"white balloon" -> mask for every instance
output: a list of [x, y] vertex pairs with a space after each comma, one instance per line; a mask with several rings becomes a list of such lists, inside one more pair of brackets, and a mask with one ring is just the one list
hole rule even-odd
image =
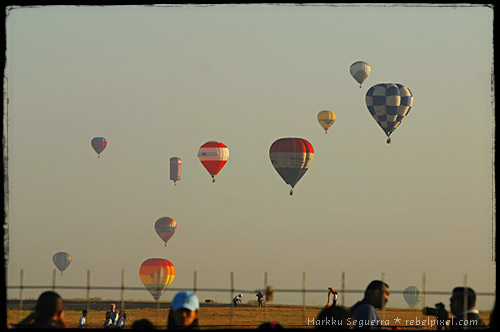
[[422, 295], [422, 290], [419, 288], [415, 286], [408, 286], [403, 292], [403, 296], [405, 300], [411, 308], [415, 307], [415, 305], [419, 302]]

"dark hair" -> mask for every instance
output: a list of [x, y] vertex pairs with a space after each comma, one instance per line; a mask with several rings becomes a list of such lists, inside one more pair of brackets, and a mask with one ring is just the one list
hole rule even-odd
[[[318, 315], [316, 319], [315, 328], [319, 329], [323, 328], [332, 329], [330, 328], [344, 329], [348, 328], [349, 324], [349, 318], [352, 318], [351, 313], [345, 307], [339, 306], [330, 306], [323, 309]], [[332, 323], [335, 322], [335, 324]]]
[[275, 328], [282, 329], [283, 327], [282, 325], [275, 321], [270, 321], [272, 322], [266, 322], [261, 324], [261, 325], [256, 328], [258, 329], [262, 329]]
[[389, 285], [386, 283], [382, 281], [378, 280], [373, 280], [367, 287], [365, 291], [365, 297], [367, 297], [371, 296], [374, 292], [378, 290], [379, 291], [383, 290], [383, 288], [384, 286], [388, 288], [389, 288]]
[[[174, 310], [170, 309], [169, 311], [167, 323], [167, 330], [173, 330], [182, 328], [185, 329], [199, 329], [199, 321], [197, 317], [190, 325], [185, 327], [181, 327], [175, 324], [173, 316]], [[180, 310], [182, 309], [177, 309]]]
[[37, 319], [45, 320], [49, 320], [53, 318], [57, 314], [63, 310], [63, 301], [61, 297], [58, 293], [51, 291], [46, 291], [40, 295], [37, 301], [35, 308], [35, 314]]
[[467, 305], [468, 309], [470, 309], [475, 306], [476, 302], [476, 294], [474, 290], [472, 288], [468, 287], [455, 287], [452, 292], [452, 293], [457, 295], [457, 301], [460, 301], [460, 303], [464, 303], [464, 298], [466, 294], [467, 296]]
[[147, 319], [143, 318], [145, 319], [135, 320], [131, 326], [132, 329], [155, 329], [154, 325]]

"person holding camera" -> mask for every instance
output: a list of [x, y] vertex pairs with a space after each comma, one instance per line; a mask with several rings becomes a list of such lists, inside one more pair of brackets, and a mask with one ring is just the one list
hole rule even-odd
[[367, 287], [364, 294], [364, 298], [351, 307], [350, 311], [353, 317], [354, 328], [381, 329], [382, 325], [375, 309], [383, 309], [389, 300], [389, 287], [387, 283], [379, 280], [373, 280]]
[[449, 329], [452, 330], [456, 330], [480, 328], [484, 329], [485, 325], [479, 315], [479, 311], [476, 308], [476, 293], [471, 287], [455, 287], [452, 292], [452, 295], [450, 299], [450, 305], [451, 313], [455, 316], [450, 320]]

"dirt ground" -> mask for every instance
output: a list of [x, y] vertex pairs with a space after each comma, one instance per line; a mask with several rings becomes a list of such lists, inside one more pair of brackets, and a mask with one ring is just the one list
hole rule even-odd
[[[306, 329], [315, 327], [317, 316], [322, 309], [321, 307], [284, 305], [276, 305], [270, 304], [260, 309], [257, 305], [246, 304], [240, 307], [235, 308], [227, 304], [219, 304], [215, 303], [209, 304], [204, 303], [201, 305], [199, 322], [202, 329], [254, 329], [264, 322], [276, 321], [286, 328], [301, 328]], [[390, 330], [397, 326], [405, 330], [436, 330], [435, 317], [423, 315], [420, 310], [402, 309], [387, 309], [378, 313], [384, 329]], [[127, 321], [127, 329], [131, 326], [134, 321], [144, 318], [149, 320], [159, 329], [166, 329], [168, 309], [162, 306], [158, 309], [154, 308], [139, 308], [136, 304], [135, 306], [126, 307]], [[90, 310], [87, 316], [89, 328], [102, 328], [106, 309], [99, 308], [95, 310]], [[65, 312], [65, 319], [68, 327], [77, 329], [81, 311], [67, 308]], [[20, 311], [15, 309], [8, 309], [7, 316], [7, 328], [11, 326], [29, 314], [29, 310]], [[484, 323], [489, 324], [490, 313], [481, 313]]]

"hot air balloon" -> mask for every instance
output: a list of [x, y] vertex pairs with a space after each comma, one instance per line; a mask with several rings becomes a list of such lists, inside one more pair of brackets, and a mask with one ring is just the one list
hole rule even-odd
[[157, 302], [165, 290], [173, 281], [175, 277], [175, 269], [173, 264], [169, 261], [165, 259], [157, 258], [148, 259], [142, 263], [139, 272], [141, 281], [142, 281], [145, 287], [151, 294]]
[[107, 142], [105, 138], [103, 137], [94, 137], [91, 141], [91, 145], [98, 155], [98, 158], [100, 158], [100, 155], [106, 147], [107, 146]]
[[403, 296], [405, 300], [411, 308], [415, 307], [415, 306], [420, 300], [422, 294], [422, 290], [419, 288], [415, 286], [410, 286], [403, 290]]
[[69, 266], [72, 260], [72, 256], [69, 253], [65, 252], [59, 252], [55, 254], [54, 254], [52, 259], [56, 267], [60, 270], [61, 274], [62, 275], [63, 275], [63, 271]]
[[351, 64], [350, 69], [350, 73], [356, 81], [360, 84], [360, 89], [362, 84], [367, 78], [370, 74], [371, 72], [371, 68], [369, 64], [363, 61], [358, 61]]
[[330, 127], [334, 124], [336, 117], [335, 113], [331, 111], [326, 110], [322, 110], [324, 111], [319, 112], [317, 116], [318, 121], [325, 131], [326, 135]]
[[314, 157], [314, 150], [312, 145], [307, 140], [300, 138], [282, 138], [275, 141], [270, 148], [270, 158], [273, 166], [286, 183], [291, 186], [290, 195], [293, 195], [293, 189], [297, 182], [301, 179], [308, 169]]
[[390, 135], [398, 127], [409, 112], [413, 103], [413, 95], [407, 87], [401, 84], [385, 83], [373, 85], [366, 93], [366, 104], [369, 111], [375, 120], [386, 134], [387, 136], [387, 144], [391, 143]]
[[228, 159], [229, 155], [229, 150], [226, 145], [220, 142], [214, 141], [209, 141], [202, 145], [199, 150], [198, 155], [199, 158], [204, 167], [205, 167], [212, 177], [213, 181], [211, 182], [215, 182], [215, 177], [225, 165]]
[[181, 178], [181, 158], [177, 157], [173, 157], [171, 158], [170, 159], [170, 180], [174, 181], [174, 185], [176, 185], [176, 181], [179, 181]]
[[160, 217], [155, 223], [155, 229], [160, 238], [164, 241], [165, 245], [166, 246], [169, 239], [174, 235], [177, 225], [174, 219], [173, 219], [169, 217]]

